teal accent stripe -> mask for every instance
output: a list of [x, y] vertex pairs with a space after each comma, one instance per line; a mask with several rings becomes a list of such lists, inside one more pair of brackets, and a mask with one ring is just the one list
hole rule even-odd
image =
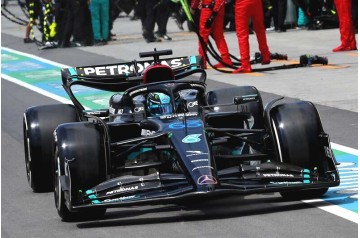
[[[195, 65], [196, 65], [196, 56], [190, 56], [190, 64]], [[192, 67], [191, 68], [191, 69], [195, 69], [198, 67], [194, 66]]]
[[[72, 75], [77, 75], [77, 71], [73, 68], [70, 68], [68, 69], [71, 75], [74, 76]], [[78, 78], [74, 78], [77, 80], [78, 80]]]
[[130, 160], [135, 159], [138, 155], [146, 152], [152, 150], [152, 148], [141, 148], [139, 152], [133, 152], [128, 155], [128, 159]]
[[[304, 169], [304, 173], [307, 173], [303, 175], [305, 176], [303, 176], [304, 178], [303, 183], [308, 184], [310, 183], [310, 180], [307, 180], [308, 179], [310, 178], [310, 173], [309, 175], [310, 171], [309, 169]], [[305, 179], [306, 178], [306, 181]]]

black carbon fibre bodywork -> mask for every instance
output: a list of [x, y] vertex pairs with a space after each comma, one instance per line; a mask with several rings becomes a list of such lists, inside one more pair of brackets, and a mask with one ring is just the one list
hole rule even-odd
[[[57, 150], [54, 156], [55, 200], [60, 216], [65, 219], [70, 214], [93, 208], [101, 208], [148, 204], [159, 204], [176, 202], [192, 198], [203, 199], [237, 194], [241, 195], [278, 192], [309, 193], [319, 197], [330, 187], [339, 185], [340, 181], [335, 159], [331, 150], [329, 136], [323, 130], [319, 116], [313, 103], [301, 101], [289, 104], [282, 104], [275, 100], [264, 107], [259, 93], [255, 87], [245, 86], [206, 91], [206, 73], [201, 67], [201, 58], [193, 56], [159, 60], [159, 56], [169, 54], [169, 51], [142, 52], [143, 57], [154, 56], [154, 62], [141, 61], [112, 65], [102, 65], [62, 69], [63, 85], [74, 105], [81, 122], [59, 124], [54, 133], [54, 144]], [[110, 110], [106, 108], [93, 110], [86, 108], [80, 102], [71, 88], [76, 85], [112, 92], [117, 95]], [[155, 116], [148, 114], [146, 96], [152, 93], [162, 93], [170, 98], [172, 112]], [[168, 67], [175, 63], [176, 67]], [[193, 74], [201, 74], [195, 78]]]

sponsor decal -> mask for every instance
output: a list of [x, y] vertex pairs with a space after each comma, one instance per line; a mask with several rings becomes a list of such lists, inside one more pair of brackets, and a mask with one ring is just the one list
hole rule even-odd
[[[144, 111], [144, 107], [135, 107], [134, 110], [135, 111], [129, 110], [128, 113], [132, 113], [133, 112], [138, 113]], [[115, 114], [115, 110], [117, 110], [111, 107], [109, 108], [109, 112]], [[116, 114], [122, 114], [124, 113], [124, 109], [118, 109], [118, 113]]]
[[[82, 74], [87, 75], [96, 75], [100, 76], [115, 75], [127, 75], [135, 72], [135, 65], [133, 64], [118, 64], [120, 65], [115, 65], [99, 66], [95, 67], [77, 68], [79, 76], [80, 75]], [[166, 60], [161, 61], [161, 64], [170, 66], [171, 68], [175, 68], [187, 65], [182, 63], [182, 59], [178, 58], [179, 59], [173, 59], [170, 61], [164, 61]], [[137, 62], [136, 66], [138, 73], [142, 72], [154, 62]]]
[[148, 90], [147, 89], [147, 87], [143, 88], [141, 88], [133, 91], [129, 93], [129, 96], [133, 96], [132, 95], [140, 92]]
[[242, 97], [242, 100], [245, 101], [249, 101], [256, 100], [258, 96], [259, 95], [255, 94], [253, 95], [246, 95]]
[[207, 152], [199, 151], [187, 151], [185, 152], [190, 153], [185, 156], [188, 157], [195, 156], [204, 155], [208, 155], [208, 153]]
[[103, 202], [107, 203], [112, 202], [116, 202], [120, 201], [120, 202], [132, 199], [138, 198], [138, 196], [134, 195], [130, 196], [126, 196], [118, 198], [112, 199], [105, 199]]
[[192, 128], [200, 127], [202, 126], [202, 122], [199, 120], [187, 120], [185, 125], [185, 122], [181, 122], [173, 123], [169, 124], [169, 129], [179, 130], [185, 128], [185, 127]]
[[204, 162], [208, 162], [210, 160], [206, 159], [198, 159], [196, 160], [191, 160], [192, 163]]
[[141, 134], [143, 136], [150, 136], [156, 133], [156, 131], [146, 130], [147, 129], [142, 129]]
[[286, 185], [297, 184], [301, 184], [304, 182], [297, 181], [299, 182], [293, 181], [295, 182], [270, 182], [270, 184]]
[[197, 181], [197, 184], [202, 185], [207, 185], [216, 184], [218, 183], [216, 179], [213, 176], [209, 175], [203, 175], [199, 177]]
[[264, 177], [294, 177], [294, 175], [292, 174], [284, 174], [276, 173], [274, 174], [263, 174]]
[[196, 143], [201, 141], [201, 139], [199, 137], [203, 134], [191, 134], [187, 136], [182, 139], [182, 142], [185, 143]]
[[195, 106], [198, 106], [198, 101], [193, 101], [195, 102], [190, 102], [187, 104], [187, 108], [191, 108]]
[[107, 195], [111, 195], [123, 192], [133, 191], [138, 189], [138, 186], [134, 186], [132, 187], [121, 187], [115, 190], [110, 191], [105, 194]]
[[164, 115], [160, 116], [160, 119], [168, 119], [180, 117], [184, 117], [184, 116], [188, 117], [192, 116], [196, 116], [199, 114], [196, 112], [188, 112], [186, 113], [181, 113], [168, 115]]
[[214, 169], [213, 167], [209, 166], [198, 166], [194, 168], [193, 167], [192, 171], [196, 170], [201, 169], [207, 168]]
[[[106, 113], [106, 111], [86, 111], [86, 114], [91, 115], [100, 115]], [[110, 108], [109, 111], [112, 109], [114, 110], [116, 109]]]

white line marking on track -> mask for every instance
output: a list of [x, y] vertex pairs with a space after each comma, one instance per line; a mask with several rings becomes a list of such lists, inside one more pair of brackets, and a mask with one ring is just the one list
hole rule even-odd
[[315, 199], [311, 200], [304, 200], [302, 201], [309, 204], [316, 203], [320, 203], [325, 205], [318, 205], [318, 204], [315, 206], [323, 210], [346, 219], [355, 223], [358, 223], [359, 221], [359, 214], [356, 213], [348, 210], [336, 205], [332, 205], [332, 204], [325, 201], [321, 199]]
[[338, 150], [351, 154], [358, 156], [358, 151], [359, 150], [355, 149], [341, 145], [335, 143], [331, 143], [331, 147], [334, 149]]
[[47, 59], [43, 58], [30, 54], [22, 52], [5, 47], [1, 47], [1, 49], [3, 49], [13, 53], [21, 55], [35, 59], [40, 61], [46, 63], [62, 68], [67, 68], [72, 66], [69, 66], [52, 61]]
[[43, 95], [51, 98], [55, 100], [65, 104], [72, 103], [71, 100], [66, 99], [57, 95], [51, 93], [42, 89], [31, 85], [27, 83], [22, 82], [22, 81], [7, 75], [2, 74], [1, 76], [2, 78], [19, 85], [29, 89]]

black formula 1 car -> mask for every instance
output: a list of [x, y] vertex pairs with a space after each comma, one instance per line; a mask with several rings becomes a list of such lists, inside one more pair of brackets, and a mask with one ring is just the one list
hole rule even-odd
[[119, 64], [79, 67], [62, 69], [63, 87], [74, 104], [56, 104], [31, 107], [24, 114], [24, 138], [26, 171], [31, 188], [35, 191], [54, 191], [56, 208], [62, 220], [71, 220], [78, 216], [103, 215], [107, 208], [134, 205], [176, 203], [196, 198], [207, 199], [237, 194], [242, 195], [273, 192], [279, 192], [283, 197], [300, 199], [321, 197], [330, 187], [338, 186], [340, 182], [335, 159], [330, 147], [329, 136], [324, 132], [317, 110], [311, 102], [280, 103], [281, 98], [271, 101], [264, 108], [261, 96], [255, 87], [245, 86], [206, 90], [206, 73], [201, 67], [201, 58], [196, 56], [160, 59], [160, 56], [172, 54], [172, 50], [155, 51], [140, 53], [140, 57], [153, 57], [153, 60], [137, 61]]

